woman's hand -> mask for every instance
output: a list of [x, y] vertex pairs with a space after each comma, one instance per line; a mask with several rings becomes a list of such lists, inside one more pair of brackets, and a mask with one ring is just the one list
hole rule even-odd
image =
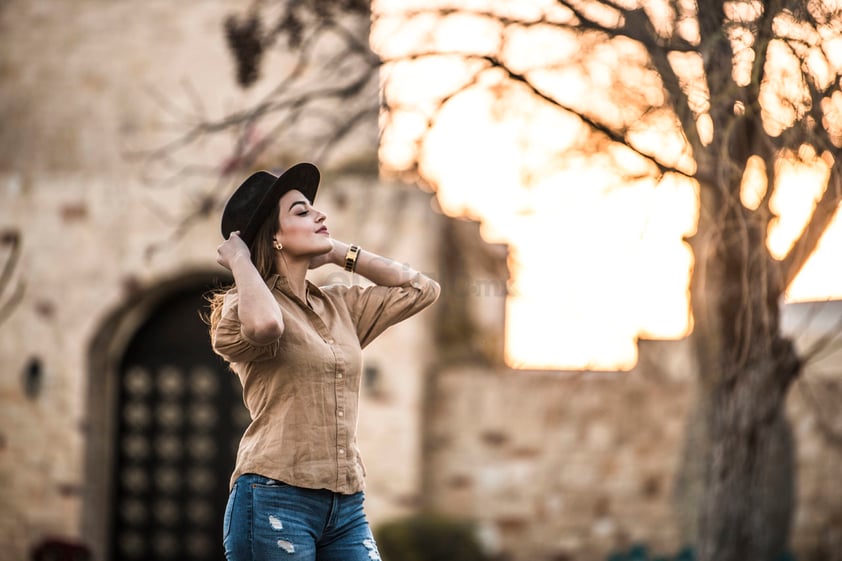
[[323, 254], [314, 257], [310, 259], [309, 266], [310, 269], [314, 269], [326, 264], [331, 263], [337, 264], [345, 260], [344, 259], [345, 251], [347, 251], [347, 245], [332, 238], [330, 239], [332, 246], [331, 250]]
[[239, 235], [239, 231], [234, 231], [217, 249], [217, 262], [232, 272], [238, 295], [237, 315], [240, 322], [243, 335], [248, 339], [260, 345], [267, 344], [277, 340], [283, 334], [284, 326], [282, 311], [269, 287], [252, 262], [248, 246]]
[[247, 245], [239, 236], [239, 231], [235, 231], [230, 234], [228, 239], [218, 246], [217, 251], [217, 262], [229, 270], [233, 270], [233, 263], [239, 258], [250, 259], [250, 251]]

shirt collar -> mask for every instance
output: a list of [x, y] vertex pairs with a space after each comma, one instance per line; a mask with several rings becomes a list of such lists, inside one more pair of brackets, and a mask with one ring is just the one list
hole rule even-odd
[[[294, 293], [291, 288], [289, 280], [286, 276], [275, 273], [267, 279], [267, 285], [271, 288], [276, 288], [294, 301], [305, 307], [307, 307], [306, 303], [301, 301]], [[306, 285], [308, 293], [312, 296], [322, 297], [323, 295], [321, 290], [309, 280], [306, 280]]]

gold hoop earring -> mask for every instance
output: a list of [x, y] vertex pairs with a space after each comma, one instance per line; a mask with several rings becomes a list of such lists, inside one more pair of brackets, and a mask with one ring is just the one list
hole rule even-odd
[[283, 249], [283, 245], [279, 242], [275, 241], [274, 246], [274, 247], [277, 251], [281, 251]]

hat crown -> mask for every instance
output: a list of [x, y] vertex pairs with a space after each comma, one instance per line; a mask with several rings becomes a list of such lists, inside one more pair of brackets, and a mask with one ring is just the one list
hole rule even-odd
[[266, 171], [257, 171], [244, 180], [227, 201], [221, 218], [221, 233], [226, 240], [232, 232], [239, 231], [241, 238], [250, 246], [260, 227], [268, 218], [282, 196], [290, 190], [300, 190], [312, 204], [319, 186], [320, 174], [318, 168], [313, 164], [304, 162], [294, 165], [278, 177]]

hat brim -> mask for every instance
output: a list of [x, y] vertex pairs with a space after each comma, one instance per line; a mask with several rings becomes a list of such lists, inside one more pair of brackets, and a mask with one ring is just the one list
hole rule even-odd
[[221, 230], [223, 238], [227, 239], [233, 231], [239, 231], [239, 235], [249, 246], [253, 242], [258, 230], [268, 218], [282, 196], [292, 190], [299, 190], [312, 205], [316, 196], [320, 179], [320, 172], [314, 164], [304, 162], [294, 165], [277, 177], [266, 171], [260, 171], [253, 174], [242, 183], [227, 201], [222, 215]]

